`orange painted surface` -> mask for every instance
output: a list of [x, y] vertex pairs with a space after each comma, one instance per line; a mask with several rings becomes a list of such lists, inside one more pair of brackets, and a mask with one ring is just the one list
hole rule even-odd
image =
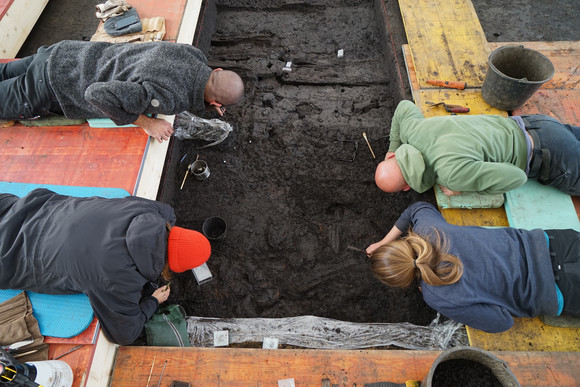
[[18, 124], [12, 127], [0, 129], [0, 164], [2, 168], [0, 175], [0, 181], [25, 183], [99, 187], [121, 188], [133, 193], [148, 140], [147, 136], [142, 129], [134, 127], [124, 128], [91, 128], [87, 124], [79, 126], [27, 127]]
[[176, 0], [161, 2], [158, 0], [133, 0], [129, 2], [137, 11], [140, 18], [165, 17], [166, 29], [166, 34], [163, 40], [170, 41], [176, 41], [179, 29], [181, 25], [183, 13], [188, 0]]
[[[276, 350], [224, 348], [119, 347], [111, 383], [114, 386], [145, 386], [150, 378], [149, 385], [168, 387], [172, 380], [191, 382], [192, 386], [278, 386], [278, 380], [294, 378], [296, 386], [320, 387], [323, 378], [328, 378], [332, 384], [343, 386], [362, 386], [366, 383], [387, 382], [403, 383], [409, 380], [422, 380], [428, 373], [434, 361], [441, 352], [436, 351], [386, 350], [304, 350], [281, 349]], [[492, 352], [499, 358], [505, 360], [520, 383], [526, 386], [576, 386], [580, 376], [580, 352]], [[165, 370], [161, 374], [166, 360]]]
[[0, 0], [0, 21], [2, 18], [6, 13], [12, 4], [14, 0]]

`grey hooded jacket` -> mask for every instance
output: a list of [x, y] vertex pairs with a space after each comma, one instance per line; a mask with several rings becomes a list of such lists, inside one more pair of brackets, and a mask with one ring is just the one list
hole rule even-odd
[[82, 198], [58, 195], [48, 189], [36, 189], [23, 198], [8, 194], [0, 194], [0, 289], [26, 290], [48, 294], [68, 294], [83, 293], [87, 295], [106, 336], [113, 342], [123, 345], [131, 344], [138, 338], [146, 321], [152, 316], [158, 307], [158, 302], [153, 296], [143, 297], [141, 293], [145, 285], [158, 279], [166, 262], [168, 233], [167, 223], [173, 225], [175, 221], [174, 211], [169, 205], [137, 197], [107, 199], [98, 197]]
[[47, 62], [47, 72], [50, 84], [64, 114], [67, 118], [110, 118], [118, 125], [134, 123], [140, 114], [161, 114], [170, 115], [188, 111], [199, 114], [204, 111], [204, 90], [212, 71], [207, 65], [207, 60], [201, 51], [191, 45], [167, 42], [154, 42], [141, 44], [73, 41], [63, 41], [51, 46], [52, 50]]

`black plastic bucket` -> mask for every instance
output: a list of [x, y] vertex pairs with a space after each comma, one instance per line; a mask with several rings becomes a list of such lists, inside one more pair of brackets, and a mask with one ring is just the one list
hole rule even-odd
[[433, 378], [438, 366], [442, 363], [449, 360], [463, 359], [473, 361], [481, 364], [489, 368], [499, 383], [505, 387], [520, 387], [520, 384], [506, 362], [500, 359], [491, 353], [475, 347], [460, 346], [449, 349], [441, 353], [434, 362], [430, 370], [421, 383], [422, 387], [433, 387]]
[[218, 216], [214, 216], [209, 218], [204, 221], [202, 228], [203, 233], [209, 240], [213, 240], [215, 241], [223, 239], [225, 237], [227, 229], [227, 225], [224, 219]]
[[482, 97], [487, 103], [496, 108], [508, 111], [514, 110], [520, 107], [537, 91], [540, 86], [550, 80], [554, 74], [554, 66], [548, 58], [537, 51], [520, 46], [509, 45], [498, 48], [491, 53], [488, 60], [488, 68], [482, 88]]

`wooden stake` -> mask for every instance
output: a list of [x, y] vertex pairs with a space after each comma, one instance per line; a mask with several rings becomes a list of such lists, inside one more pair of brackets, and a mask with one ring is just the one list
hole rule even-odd
[[372, 155], [375, 160], [376, 158], [376, 157], [372, 149], [367, 137], [366, 132], [362, 132], [364, 133], [362, 134], [367, 144]]
[[181, 185], [180, 189], [181, 191], [183, 187], [189, 172], [189, 170], [191, 165], [189, 165], [186, 171], [186, 173], [183, 180]]
[[155, 363], [156, 356], [154, 356], [154, 357], [151, 368], [147, 383], [146, 387], [149, 387], [149, 384], [152, 374]]

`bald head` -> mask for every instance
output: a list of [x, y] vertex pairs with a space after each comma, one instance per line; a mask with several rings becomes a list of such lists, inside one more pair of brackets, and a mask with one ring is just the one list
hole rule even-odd
[[408, 191], [410, 187], [405, 180], [401, 170], [394, 157], [392, 157], [378, 164], [375, 174], [375, 181], [377, 185], [382, 191], [390, 193], [404, 191]]
[[212, 71], [204, 92], [204, 99], [208, 102], [217, 102], [223, 105], [233, 105], [237, 103], [242, 99], [244, 91], [244, 85], [240, 76], [235, 72], [227, 70]]

